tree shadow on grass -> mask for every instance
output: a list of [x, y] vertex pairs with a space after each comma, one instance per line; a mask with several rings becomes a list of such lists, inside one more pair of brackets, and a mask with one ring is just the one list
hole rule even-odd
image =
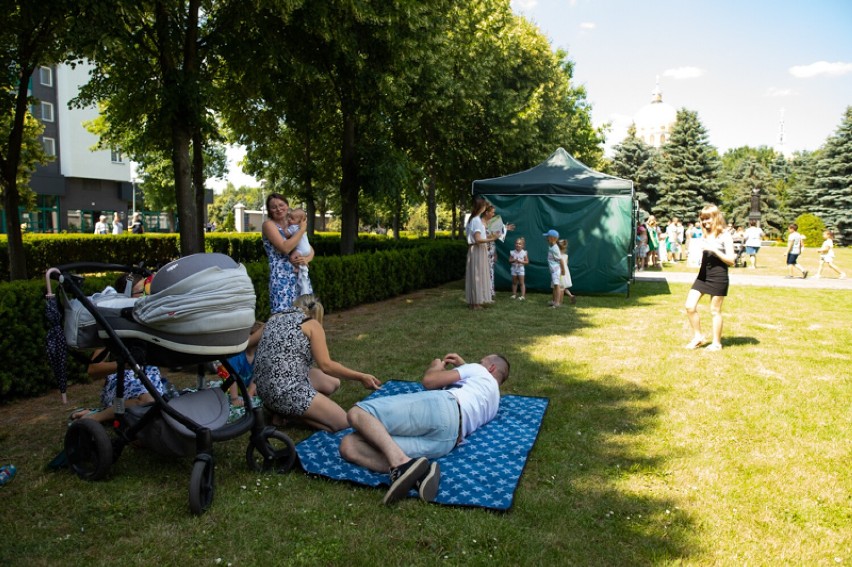
[[[428, 344], [399, 342], [406, 334], [395, 315], [384, 314], [372, 332], [385, 335], [382, 340], [393, 347], [400, 366], [409, 365], [404, 374], [383, 378], [416, 379], [423, 373], [425, 351], [437, 357], [446, 352], [460, 352], [469, 362], [491, 352], [506, 353], [513, 367], [502, 393], [547, 397], [550, 401], [541, 429], [519, 484], [512, 511], [486, 523], [500, 543], [496, 557], [513, 564], [643, 565], [677, 561], [701, 552], [695, 536], [695, 521], [679, 510], [677, 498], [668, 497], [667, 462], [678, 455], [647, 453], [643, 446], [657, 446], [647, 442], [658, 427], [659, 410], [650, 390], [620, 375], [602, 372], [588, 364], [573, 363], [566, 375], [566, 353], [579, 352], [587, 342], [583, 335], [593, 324], [594, 310], [653, 306], [665, 286], [642, 283], [630, 296], [579, 297], [577, 307], [547, 308], [548, 294], [531, 293], [523, 303], [500, 292], [494, 305], [474, 314], [464, 307], [462, 290], [453, 290], [422, 314], [415, 309], [404, 319], [410, 333], [430, 337]], [[544, 352], [534, 345], [542, 341], [550, 346]]]
[[540, 434], [521, 482], [514, 513], [528, 517], [538, 533], [529, 536], [543, 540], [536, 564], [641, 565], [681, 560], [699, 552], [694, 535], [694, 520], [680, 510], [676, 499], [665, 496], [667, 460], [677, 455], [643, 453], [639, 447], [643, 438], [653, 434], [658, 418], [658, 411], [648, 390], [613, 376], [598, 376], [591, 380], [582, 379], [580, 373], [541, 383], [529, 394], [549, 397], [550, 403]]

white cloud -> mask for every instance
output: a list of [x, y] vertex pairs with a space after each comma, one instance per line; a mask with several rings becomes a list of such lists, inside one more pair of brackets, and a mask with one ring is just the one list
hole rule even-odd
[[668, 69], [663, 72], [663, 76], [678, 79], [688, 79], [701, 77], [705, 74], [704, 70], [697, 67], [690, 66], [681, 67]]
[[596, 28], [596, 24], [593, 22], [584, 22], [580, 24], [580, 28], [584, 30], [593, 30]]
[[789, 69], [790, 74], [798, 78], [810, 78], [823, 75], [828, 76], [839, 76], [852, 73], [852, 63], [840, 62], [835, 62], [819, 61], [808, 65], [798, 66], [794, 66]]
[[766, 92], [764, 96], [769, 97], [786, 97], [793, 96], [797, 94], [793, 89], [787, 88], [769, 87]]

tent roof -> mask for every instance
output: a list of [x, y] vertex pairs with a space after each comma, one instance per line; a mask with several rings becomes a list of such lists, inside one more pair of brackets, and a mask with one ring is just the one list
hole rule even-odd
[[473, 181], [473, 195], [482, 195], [509, 194], [516, 195], [632, 195], [633, 189], [632, 181], [611, 176], [592, 170], [574, 158], [560, 147], [544, 162], [528, 170], [496, 178]]

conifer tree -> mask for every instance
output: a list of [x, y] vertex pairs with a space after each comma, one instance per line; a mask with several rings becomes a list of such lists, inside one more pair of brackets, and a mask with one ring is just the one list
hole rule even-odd
[[816, 152], [797, 152], [793, 157], [790, 164], [790, 175], [786, 195], [786, 200], [781, 204], [790, 219], [797, 217], [812, 210], [812, 204], [816, 202], [816, 194], [814, 186], [816, 175], [816, 169], [821, 153], [821, 149]]
[[844, 119], [835, 134], [829, 138], [824, 146], [822, 159], [819, 160], [815, 182], [816, 201], [812, 212], [823, 219], [827, 227], [834, 229], [837, 240], [843, 244], [852, 243], [852, 106], [846, 108]]
[[658, 190], [659, 176], [656, 170], [654, 159], [655, 150], [636, 136], [635, 124], [631, 124], [628, 130], [627, 137], [619, 144], [614, 147], [614, 154], [610, 168], [613, 175], [633, 181], [636, 197], [641, 208], [648, 211], [652, 209], [658, 197]]
[[747, 158], [740, 163], [738, 169], [735, 173], [730, 190], [731, 201], [726, 220], [731, 224], [737, 226], [745, 226], [749, 218], [753, 193], [758, 193], [761, 226], [765, 233], [772, 236], [777, 236], [783, 234], [782, 226], [785, 225], [785, 218], [780, 210], [776, 187], [772, 174], [763, 164], [752, 158]]
[[718, 178], [720, 170], [720, 160], [716, 149], [709, 144], [706, 130], [700, 122], [697, 113], [683, 108], [677, 112], [677, 118], [668, 141], [660, 150], [659, 162], [660, 184], [659, 188], [660, 196], [653, 210], [656, 215], [665, 218], [676, 216], [680, 218], [694, 218], [705, 203], [718, 204], [720, 193], [720, 184]]

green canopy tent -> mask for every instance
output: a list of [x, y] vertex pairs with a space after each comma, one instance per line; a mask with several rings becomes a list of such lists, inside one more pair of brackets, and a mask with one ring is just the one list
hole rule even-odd
[[495, 286], [499, 289], [510, 289], [511, 285], [508, 257], [518, 237], [525, 236], [529, 258], [525, 279], [528, 290], [550, 290], [550, 277], [546, 259], [548, 245], [542, 234], [550, 229], [556, 229], [568, 242], [569, 267], [573, 283], [572, 292], [584, 294], [628, 293], [634, 265], [633, 252], [635, 241], [635, 202], [632, 181], [614, 177], [592, 170], [569, 155], [563, 148], [559, 148], [544, 162], [528, 170], [498, 178], [473, 181], [473, 194], [484, 196], [493, 204], [505, 223], [515, 225], [514, 231], [509, 232], [504, 243], [497, 240], [497, 263], [495, 269]]

